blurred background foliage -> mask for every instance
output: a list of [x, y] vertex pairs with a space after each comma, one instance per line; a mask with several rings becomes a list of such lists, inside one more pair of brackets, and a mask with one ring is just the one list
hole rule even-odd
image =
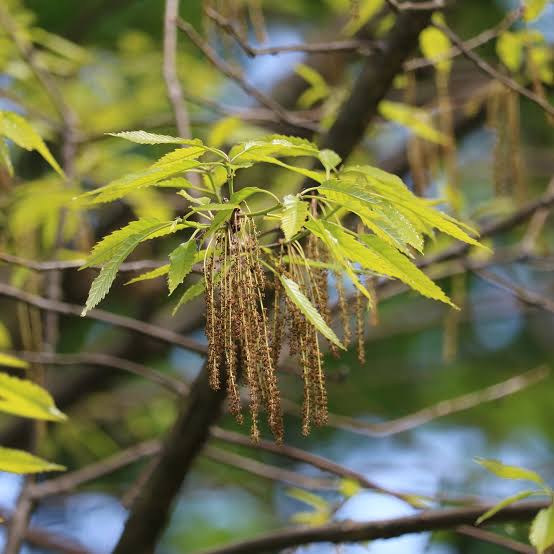
[[[493, 500], [518, 490], [514, 484], [494, 480], [472, 461], [473, 456], [493, 457], [535, 469], [551, 481], [554, 445], [553, 378], [517, 393], [394, 435], [372, 437], [369, 424], [398, 418], [445, 400], [483, 388], [554, 361], [554, 315], [522, 304], [514, 295], [469, 272], [462, 286], [462, 310], [454, 323], [448, 321], [447, 309], [407, 292], [380, 302], [379, 326], [369, 328], [365, 364], [361, 367], [354, 352], [328, 360], [330, 412], [344, 418], [301, 438], [298, 418], [288, 414], [286, 442], [337, 461], [389, 489], [459, 503], [473, 495]], [[124, 201], [86, 212], [70, 201], [76, 195], [144, 167], [167, 150], [164, 146], [144, 147], [106, 136], [108, 132], [137, 129], [176, 134], [162, 74], [162, 3], [156, 0], [97, 0], [78, 3], [73, 0], [3, 0], [23, 41], [34, 41], [35, 63], [52, 77], [77, 118], [76, 150], [69, 188], [37, 153], [9, 146], [16, 177], [0, 174], [0, 250], [33, 259], [82, 259], [96, 239], [137, 216], [171, 219], [181, 209], [171, 194], [158, 189], [133, 193]], [[75, 470], [138, 442], [163, 435], [176, 415], [175, 396], [153, 383], [112, 369], [63, 365], [47, 367], [47, 388], [61, 392], [69, 422], [49, 428], [40, 454]], [[499, 125], [485, 118], [491, 83], [464, 60], [455, 59], [450, 88], [456, 112], [469, 121], [457, 134], [460, 210], [463, 220], [481, 224], [503, 215], [544, 191], [554, 171], [552, 128], [540, 108], [522, 99], [517, 150], [523, 170], [517, 187], [498, 181], [498, 166], [509, 162], [498, 155]], [[272, 482], [204, 455], [187, 481], [159, 552], [186, 553], [286, 525], [306, 505], [288, 492], [289, 486]], [[243, 67], [246, 78], [261, 89], [274, 94], [288, 108], [296, 108], [293, 82], [310, 83], [325, 126], [332, 120], [358, 72], [360, 60], [347, 56], [307, 56], [298, 53], [250, 59], [203, 17], [199, 0], [182, 1], [181, 17], [205, 32], [220, 54]], [[126, 510], [149, 463], [145, 459], [68, 494], [41, 501], [32, 522], [81, 541], [93, 552], [110, 552], [121, 530]], [[193, 135], [217, 146], [259, 136], [280, 126], [255, 120], [255, 102], [217, 72], [183, 35], [179, 41], [178, 68], [193, 126]], [[188, 381], [200, 370], [200, 356], [133, 336], [102, 323], [76, 318], [61, 318], [58, 352], [90, 351], [111, 352]], [[22, 113], [47, 142], [57, 160], [63, 160], [60, 117], [10, 37], [0, 31], [0, 109]], [[350, 3], [345, 0], [262, 1], [269, 45], [336, 38], [349, 20]], [[125, 287], [121, 278], [102, 308], [157, 323], [202, 338], [202, 304], [196, 300], [171, 320], [171, 304], [159, 279]], [[530, 247], [527, 259], [494, 264], [488, 269], [548, 298], [554, 293], [554, 229], [551, 220]], [[503, 552], [501, 548], [458, 535], [439, 533], [344, 547], [343, 552], [462, 554]], [[391, 164], [414, 134], [407, 128], [380, 118], [350, 160], [378, 165]], [[465, 0], [446, 12], [447, 23], [465, 38], [497, 24], [515, 4], [499, 0]], [[37, 333], [36, 313], [0, 298], [0, 349], [35, 350], [37, 337], [26, 336], [25, 326]], [[364, 520], [414, 511], [396, 498], [357, 490], [332, 517]], [[34, 293], [42, 290], [45, 275], [8, 264], [0, 266], [2, 280]], [[280, 171], [248, 173], [249, 182], [281, 193], [295, 190], [301, 180]], [[315, 469], [262, 452], [217, 442], [217, 446], [312, 477], [320, 475]], [[63, 273], [64, 300], [83, 305], [93, 271]], [[436, 100], [432, 68], [418, 71], [416, 103], [431, 110]], [[488, 242], [496, 252], [511, 254], [528, 232], [523, 225]], [[21, 479], [0, 473], [0, 508], [13, 509]], [[0, 442], [23, 445], [27, 428], [1, 415]], [[550, 4], [530, 27], [542, 33], [550, 52], [554, 36], [554, 6]], [[178, 243], [171, 239], [142, 246], [134, 259], [163, 259]], [[427, 183], [425, 194], [434, 197], [445, 195], [445, 175], [438, 167]], [[299, 403], [301, 392], [296, 376], [284, 374], [282, 380], [286, 398]], [[495, 40], [481, 47], [480, 54], [498, 63]], [[506, 526], [498, 530], [524, 540], [526, 527]], [[341, 500], [340, 492], [313, 491], [332, 504]], [[410, 186], [415, 186], [407, 163], [391, 167], [402, 172]], [[456, 297], [455, 280], [444, 278], [440, 284]], [[297, 552], [333, 552], [333, 548], [317, 545]], [[402, 102], [405, 90], [393, 89], [389, 99]], [[220, 426], [241, 431], [232, 419], [225, 417]], [[317, 68], [315, 76], [298, 66], [301, 62]], [[543, 79], [548, 94], [552, 88], [551, 74]], [[429, 248], [438, 251], [446, 244], [442, 238]], [[242, 121], [228, 115], [248, 114]], [[42, 552], [37, 546], [24, 551]], [[451, 344], [445, 357], [445, 340]]]

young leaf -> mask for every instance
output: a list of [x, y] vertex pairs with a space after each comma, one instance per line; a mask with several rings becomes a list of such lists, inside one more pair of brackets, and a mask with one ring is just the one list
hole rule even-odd
[[49, 462], [40, 458], [23, 451], [0, 447], [0, 471], [21, 474], [28, 474], [55, 471], [63, 471], [67, 468], [63, 466]]
[[5, 140], [0, 138], [0, 166], [3, 166], [7, 171], [10, 176], [14, 176], [14, 171], [9, 152], [8, 146]]
[[552, 504], [550, 507], [540, 510], [532, 522], [529, 537], [530, 542], [536, 549], [538, 554], [544, 554], [548, 548], [554, 544], [554, 507]]
[[496, 52], [502, 62], [510, 71], [515, 72], [519, 70], [523, 59], [523, 43], [518, 34], [509, 31], [505, 31], [498, 37], [496, 44]]
[[290, 300], [295, 304], [313, 326], [326, 338], [341, 348], [345, 349], [333, 330], [327, 325], [322, 317], [310, 301], [301, 291], [299, 285], [291, 279], [285, 276], [279, 276], [285, 291]]
[[527, 22], [532, 21], [540, 16], [544, 10], [549, 0], [524, 0], [523, 4], [525, 8], [524, 13], [524, 18]]
[[325, 149], [319, 152], [319, 158], [327, 173], [327, 179], [330, 176], [330, 172], [336, 168], [340, 164], [342, 160], [338, 154], [332, 150], [328, 149]]
[[195, 262], [197, 250], [196, 240], [191, 239], [180, 245], [169, 254], [170, 264], [168, 276], [168, 280], [169, 294], [172, 294], [175, 289], [179, 286], [190, 272]]
[[497, 503], [494, 507], [490, 509], [479, 517], [474, 524], [479, 525], [506, 507], [520, 500], [522, 500], [536, 493], [536, 491], [530, 490], [525, 490], [527, 491], [522, 491], [506, 498]]
[[15, 368], [22, 369], [26, 369], [29, 367], [29, 363], [16, 357], [2, 352], [0, 352], [0, 365]]
[[205, 284], [204, 279], [202, 278], [185, 290], [179, 301], [173, 310], [173, 316], [180, 307], [195, 298], [199, 296], [204, 292]]
[[81, 315], [84, 315], [98, 304], [107, 294], [116, 276], [120, 265], [135, 248], [142, 241], [166, 234], [172, 230], [174, 222], [162, 222], [152, 219], [144, 219], [135, 221], [106, 237], [95, 246], [86, 263], [80, 268], [104, 264], [99, 275], [95, 279], [91, 286], [85, 307]]
[[127, 285], [142, 281], [147, 280], [153, 279], [167, 274], [169, 270], [169, 264], [166, 264], [159, 267], [144, 273], [126, 282], [125, 285]]
[[287, 241], [290, 241], [302, 228], [306, 220], [308, 213], [308, 204], [295, 195], [286, 195], [283, 199], [283, 204], [284, 208], [280, 214], [281, 220], [281, 227]]
[[0, 111], [0, 136], [4, 136], [19, 146], [27, 150], [37, 150], [42, 156], [61, 177], [65, 178], [65, 174], [38, 133], [33, 128], [23, 117], [15, 113], [11, 112]]
[[515, 466], [506, 465], [499, 461], [490, 459], [477, 458], [475, 461], [489, 471], [493, 473], [500, 478], [514, 480], [524, 480], [534, 482], [543, 487], [544, 482], [541, 476], [534, 471]]
[[448, 57], [452, 46], [449, 38], [440, 30], [434, 27], [430, 26], [422, 31], [419, 36], [419, 43], [423, 56], [433, 62], [438, 70], [446, 73], [451, 69], [452, 61]]
[[106, 133], [109, 135], [116, 137], [125, 139], [135, 143], [152, 145], [157, 144], [187, 144], [193, 146], [201, 146], [203, 142], [199, 139], [187, 139], [165, 135], [155, 134], [141, 130], [136, 131], [127, 131], [116, 133]]
[[395, 122], [408, 128], [416, 135], [431, 142], [444, 145], [449, 143], [448, 137], [436, 129], [430, 122], [430, 114], [424, 110], [405, 104], [384, 100], [379, 103], [378, 110], [382, 117], [390, 121]]
[[30, 418], [52, 421], [64, 421], [66, 417], [55, 405], [51, 395], [45, 390], [31, 381], [11, 376], [5, 373], [0, 373], [0, 411]]
[[248, 161], [258, 162], [267, 156], [308, 156], [317, 157], [319, 152], [317, 146], [309, 141], [300, 138], [281, 135], [272, 135], [258, 140], [238, 144], [231, 149], [229, 156], [233, 162], [240, 160], [241, 162]]
[[347, 498], [352, 497], [359, 493], [363, 488], [357, 480], [350, 478], [343, 478], [340, 480], [339, 493]]

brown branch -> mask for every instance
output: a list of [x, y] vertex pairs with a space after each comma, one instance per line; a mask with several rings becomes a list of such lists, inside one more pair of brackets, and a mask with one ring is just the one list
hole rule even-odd
[[159, 385], [174, 393], [181, 395], [185, 395], [189, 389], [188, 385], [180, 379], [165, 374], [136, 362], [107, 354], [101, 353], [92, 353], [80, 352], [77, 354], [62, 354], [47, 352], [14, 352], [15, 356], [28, 362], [51, 365], [90, 365], [118, 369], [141, 377]]
[[554, 314], [554, 301], [535, 292], [515, 284], [500, 276], [483, 269], [474, 271], [475, 274], [490, 284], [496, 287], [506, 291], [514, 296], [522, 302], [528, 305]]
[[400, 2], [397, 0], [386, 0], [388, 5], [396, 12], [409, 11], [432, 11], [441, 9], [446, 6], [446, 0], [434, 0], [417, 2], [405, 1]]
[[[501, 22], [494, 27], [487, 29], [463, 43], [466, 50], [473, 50], [493, 40], [512, 26], [521, 16], [523, 12], [523, 6], [509, 12]], [[438, 62], [445, 60], [452, 59], [462, 54], [462, 50], [458, 47], [454, 46], [443, 56], [431, 60], [423, 57], [410, 60], [406, 62], [403, 66], [404, 71], [413, 71], [427, 67], [433, 66]]]
[[[36, 547], [50, 551], [56, 552], [60, 552], [64, 554], [92, 554], [87, 548], [77, 543], [72, 539], [64, 537], [54, 534], [50, 531], [33, 526], [31, 526], [24, 531], [24, 540], [29, 544]], [[0, 507], [0, 517], [4, 520], [0, 523], [10, 526], [12, 523], [12, 515], [6, 510]]]
[[[100, 309], [94, 309], [87, 313], [88, 318], [133, 331], [148, 337], [156, 339], [171, 345], [178, 346], [202, 354], [207, 353], [207, 346], [203, 343], [189, 337], [183, 336], [176, 332], [129, 317], [116, 314]], [[82, 308], [78, 305], [52, 300], [36, 295], [28, 293], [22, 290], [0, 282], [0, 295], [16, 299], [30, 305], [46, 311], [51, 311], [65, 315], [80, 316]]]
[[478, 391], [459, 396], [455, 398], [441, 401], [434, 405], [397, 419], [374, 424], [361, 421], [350, 417], [333, 414], [329, 413], [329, 425], [338, 428], [372, 437], [381, 437], [393, 435], [413, 429], [436, 419], [471, 409], [487, 402], [491, 402], [511, 395], [521, 391], [547, 378], [551, 374], [548, 367], [540, 367]]
[[259, 90], [245, 80], [239, 71], [229, 65], [226, 61], [219, 57], [215, 51], [197, 32], [192, 25], [181, 19], [177, 19], [177, 26], [184, 32], [185, 32], [193, 44], [204, 54], [208, 61], [222, 73], [240, 86], [244, 92], [255, 99], [262, 105], [273, 112], [278, 120], [294, 128], [298, 128], [307, 129], [311, 131], [316, 131], [317, 127], [310, 122], [293, 116], [272, 98]]
[[445, 33], [456, 47], [459, 48], [462, 54], [482, 71], [492, 78], [503, 84], [510, 89], [527, 98], [542, 108], [549, 116], [554, 116], [554, 107], [544, 98], [527, 89], [506, 75], [500, 72], [473, 51], [466, 47], [463, 40], [453, 31], [448, 26], [438, 23], [432, 23], [433, 26]]
[[352, 39], [306, 44], [297, 44], [269, 47], [254, 47], [248, 43], [230, 20], [209, 6], [206, 6], [204, 11], [208, 17], [218, 25], [222, 29], [235, 39], [237, 43], [248, 56], [253, 57], [265, 55], [276, 55], [288, 52], [297, 52], [325, 54], [329, 54], [339, 52], [349, 52], [358, 53], [366, 56], [381, 49], [381, 43], [367, 40], [356, 39]]
[[[203, 554], [259, 554], [276, 551], [280, 549], [314, 543], [330, 542], [335, 544], [351, 542], [358, 542], [392, 538], [414, 533], [453, 529], [461, 525], [473, 525], [476, 519], [486, 511], [494, 506], [494, 504], [486, 504], [474, 507], [447, 509], [426, 510], [410, 516], [359, 523], [348, 521], [335, 522], [321, 526], [285, 529], [263, 535], [257, 538], [206, 551]], [[528, 521], [541, 509], [550, 505], [550, 501], [523, 502], [515, 504], [504, 509], [488, 520], [487, 523], [495, 523]]]
[[536, 554], [536, 550], [532, 547], [514, 540], [486, 530], [467, 525], [462, 525], [456, 528], [456, 533], [463, 535], [485, 542], [496, 545], [511, 551], [523, 554]]

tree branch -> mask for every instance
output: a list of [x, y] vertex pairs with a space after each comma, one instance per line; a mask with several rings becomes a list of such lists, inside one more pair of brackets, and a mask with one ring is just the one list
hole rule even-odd
[[[323, 542], [340, 543], [369, 541], [379, 539], [385, 539], [402, 536], [407, 534], [452, 529], [460, 525], [473, 525], [477, 518], [495, 505], [491, 504], [467, 508], [441, 509], [423, 511], [411, 516], [360, 523], [348, 521], [337, 522], [315, 527], [286, 529], [267, 534], [252, 540], [248, 540], [208, 551], [203, 554], [260, 554], [290, 547]], [[539, 501], [520, 503], [505, 508], [489, 519], [486, 523], [516, 522], [529, 520], [541, 509], [550, 505], [550, 501]]]

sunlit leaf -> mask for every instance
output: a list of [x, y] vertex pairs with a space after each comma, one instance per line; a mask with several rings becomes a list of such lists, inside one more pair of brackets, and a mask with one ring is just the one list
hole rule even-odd
[[286, 293], [289, 298], [297, 307], [314, 327], [326, 338], [344, 350], [344, 347], [334, 332], [325, 322], [323, 318], [307, 297], [302, 292], [298, 284], [288, 277], [280, 275], [280, 279]]
[[524, 0], [523, 4], [525, 8], [524, 13], [524, 19], [527, 21], [532, 21], [540, 16], [544, 10], [549, 0]]
[[540, 475], [533, 471], [516, 466], [506, 465], [499, 461], [490, 459], [477, 458], [475, 461], [489, 471], [493, 473], [500, 478], [514, 480], [525, 480], [534, 482], [542, 486], [544, 485], [544, 481]]
[[283, 204], [284, 208], [280, 214], [281, 222], [281, 227], [287, 241], [289, 241], [300, 231], [303, 226], [308, 214], [308, 204], [295, 195], [286, 195], [283, 199]]
[[[6, 353], [0, 352], [0, 366], [5, 366], [15, 368], [23, 369], [27, 369], [29, 367], [29, 363], [16, 357]], [[1, 395], [1, 390], [0, 393]]]
[[487, 511], [478, 518], [475, 523], [479, 525], [506, 507], [520, 500], [522, 500], [536, 493], [536, 491], [530, 490], [526, 490], [510, 496], [500, 501], [492, 508]]
[[146, 280], [150, 280], [167, 274], [169, 270], [169, 264], [166, 264], [159, 267], [144, 273], [132, 279], [124, 284], [127, 285]]
[[50, 394], [44, 389], [31, 381], [19, 378], [0, 372], [0, 411], [12, 414], [30, 418], [53, 421], [63, 421], [67, 418], [56, 406]]
[[169, 294], [172, 294], [175, 289], [183, 282], [185, 278], [191, 271], [195, 262], [197, 249], [196, 241], [193, 238], [188, 241], [180, 245], [169, 254], [170, 264], [168, 275], [168, 282]]
[[536, 549], [538, 554], [543, 554], [548, 548], [554, 544], [554, 506], [551, 505], [550, 507], [540, 510], [532, 522], [529, 537], [530, 542]]
[[512, 32], [506, 31], [500, 35], [496, 43], [496, 51], [501, 61], [510, 71], [514, 72], [518, 71], [521, 65], [523, 57], [523, 45], [519, 35]]
[[55, 471], [62, 471], [66, 469], [64, 466], [52, 463], [23, 451], [0, 447], [0, 471], [21, 474], [28, 474]]
[[203, 278], [192, 285], [186, 289], [180, 298], [177, 304], [173, 310], [173, 316], [177, 312], [179, 308], [188, 302], [201, 295], [204, 291], [205, 287], [205, 283]]

